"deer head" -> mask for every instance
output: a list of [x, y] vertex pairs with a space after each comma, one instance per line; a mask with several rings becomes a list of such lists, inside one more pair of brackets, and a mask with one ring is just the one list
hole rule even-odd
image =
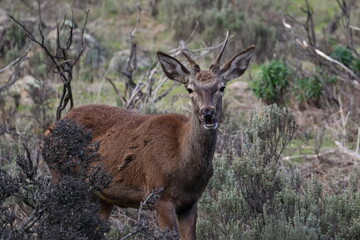
[[233, 79], [240, 77], [245, 71], [254, 52], [255, 46], [251, 46], [245, 50], [237, 54], [227, 62], [220, 67], [220, 60], [228, 41], [229, 37], [228, 32], [226, 39], [218, 56], [208, 70], [201, 70], [199, 66], [185, 51], [181, 50], [182, 54], [186, 57], [190, 65], [190, 69], [189, 69], [176, 59], [162, 52], [158, 52], [157, 55], [162, 68], [165, 74], [170, 79], [182, 83], [188, 92], [191, 99], [194, 113], [205, 129], [210, 130], [215, 130], [218, 126], [218, 120], [221, 116], [222, 102], [227, 82]]

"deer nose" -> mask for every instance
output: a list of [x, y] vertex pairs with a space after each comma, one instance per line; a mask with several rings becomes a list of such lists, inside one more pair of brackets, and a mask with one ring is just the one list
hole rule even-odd
[[211, 107], [206, 107], [208, 108], [202, 108], [200, 111], [204, 118], [208, 118], [211, 117], [211, 118], [215, 117], [215, 112], [216, 114], [215, 108]]

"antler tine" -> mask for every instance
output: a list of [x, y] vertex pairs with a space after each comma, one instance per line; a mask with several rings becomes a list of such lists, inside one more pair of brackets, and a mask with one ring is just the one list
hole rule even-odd
[[229, 31], [227, 31], [226, 36], [225, 42], [224, 43], [219, 54], [216, 59], [214, 65], [219, 65], [220, 63], [221, 58], [224, 51], [226, 47], [229, 37]]
[[193, 71], [194, 70], [196, 72], [200, 71], [200, 67], [199, 66], [195, 61], [195, 60], [192, 59], [189, 54], [186, 53], [184, 49], [180, 49], [181, 53], [186, 57], [190, 64]]

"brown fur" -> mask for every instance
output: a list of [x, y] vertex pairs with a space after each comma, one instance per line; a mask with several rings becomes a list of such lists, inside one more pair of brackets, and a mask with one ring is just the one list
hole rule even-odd
[[197, 80], [200, 82], [205, 82], [210, 80], [214, 78], [215, 76], [215, 74], [210, 71], [202, 71], [197, 74], [196, 75]]

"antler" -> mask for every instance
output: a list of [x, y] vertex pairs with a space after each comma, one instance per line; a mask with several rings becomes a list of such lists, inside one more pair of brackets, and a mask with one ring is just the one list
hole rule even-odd
[[190, 64], [193, 71], [198, 72], [200, 71], [200, 67], [199, 66], [190, 56], [191, 55], [189, 55], [182, 49], [180, 49], [181, 53], [186, 57]]
[[212, 65], [219, 65], [220, 63], [221, 58], [227, 44], [229, 37], [229, 31], [227, 31], [226, 36], [225, 42], [224, 43], [219, 54], [215, 60], [214, 64]]

